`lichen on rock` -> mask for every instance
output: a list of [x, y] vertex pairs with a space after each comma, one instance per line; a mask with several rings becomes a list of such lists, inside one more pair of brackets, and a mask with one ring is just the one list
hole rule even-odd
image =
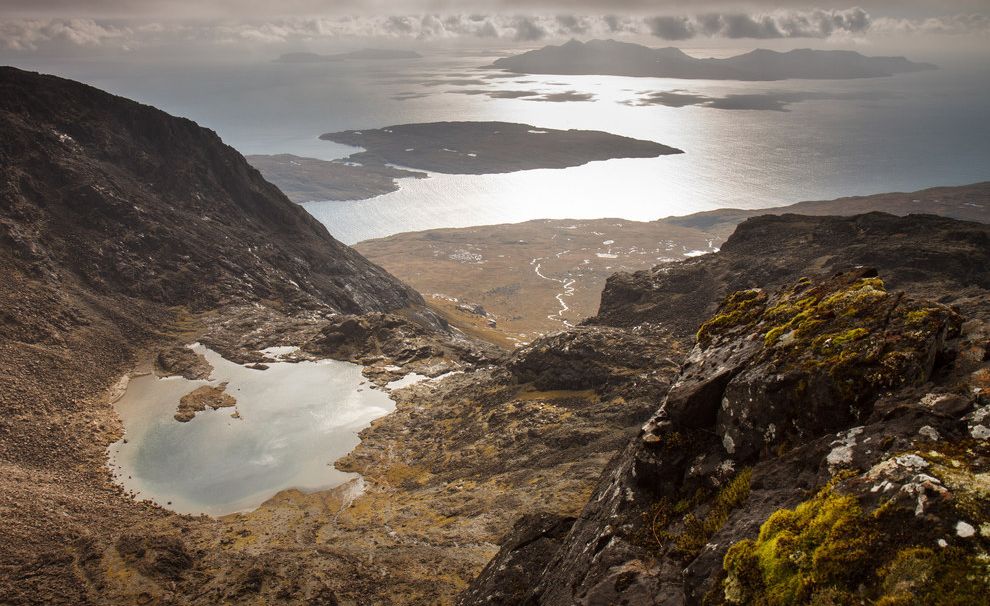
[[758, 338], [762, 346], [748, 345], [748, 356], [737, 360], [722, 394], [716, 429], [731, 455], [743, 459], [775, 448], [792, 446], [811, 436], [834, 430], [866, 418], [877, 395], [903, 385], [922, 383], [930, 377], [946, 338], [959, 332], [959, 317], [947, 306], [919, 301], [900, 293], [888, 292], [874, 270], [862, 269], [818, 281], [802, 280], [770, 297], [753, 295], [753, 291], [742, 291], [741, 301], [766, 301], [740, 310], [740, 296], [730, 295], [724, 305], [738, 321], [709, 324], [698, 344], [702, 372], [709, 372], [707, 360], [725, 361], [725, 351], [738, 352], [742, 343]]

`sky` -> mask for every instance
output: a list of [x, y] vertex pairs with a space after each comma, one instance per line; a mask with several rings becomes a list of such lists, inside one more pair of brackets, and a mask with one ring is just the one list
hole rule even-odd
[[813, 3], [790, 0], [739, 2], [720, 0], [698, 0], [689, 3], [666, 0], [499, 0], [457, 2], [446, 0], [3, 0], [0, 4], [0, 58], [24, 56], [114, 52], [151, 53], [177, 49], [225, 52], [248, 48], [254, 51], [321, 50], [367, 46], [477, 45], [534, 46], [573, 38], [617, 38], [660, 46], [734, 46], [870, 48], [949, 48], [986, 50], [990, 45], [990, 0], [863, 0], [856, 4], [834, 0], [819, 0]]

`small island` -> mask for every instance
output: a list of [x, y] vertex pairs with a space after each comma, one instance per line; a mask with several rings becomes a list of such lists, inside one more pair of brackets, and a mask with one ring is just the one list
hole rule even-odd
[[684, 152], [678, 149], [655, 142], [626, 137], [600, 131], [547, 129], [525, 124], [501, 122], [438, 122], [400, 125], [370, 130], [353, 130], [323, 134], [321, 139], [362, 148], [366, 150], [349, 156], [346, 161], [367, 166], [387, 164], [434, 172], [453, 174], [492, 174], [544, 168], [564, 168], [582, 165], [589, 162], [619, 158], [649, 158]]
[[936, 68], [930, 64], [912, 62], [903, 57], [869, 57], [853, 51], [800, 49], [783, 52], [761, 49], [728, 58], [695, 58], [674, 47], [655, 48], [612, 40], [592, 40], [585, 42], [572, 40], [562, 45], [550, 46], [497, 60], [490, 66], [516, 73], [567, 75], [605, 75], [691, 79], [766, 81], [793, 79], [848, 79], [881, 77]]
[[290, 200], [299, 203], [330, 200], [341, 201], [367, 199], [399, 190], [398, 178], [426, 178], [425, 173], [401, 169], [379, 163], [363, 165], [340, 161], [329, 161], [289, 154], [251, 155], [245, 157], [264, 177], [282, 190]]

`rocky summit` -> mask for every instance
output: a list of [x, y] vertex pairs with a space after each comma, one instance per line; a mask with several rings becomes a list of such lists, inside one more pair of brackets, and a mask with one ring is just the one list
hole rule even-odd
[[490, 564], [462, 597], [461, 604], [976, 604], [990, 587], [986, 551], [990, 543], [990, 492], [987, 488], [990, 452], [983, 423], [990, 411], [990, 326], [985, 315], [960, 315], [960, 308], [890, 289], [873, 267], [833, 274], [808, 274], [780, 288], [755, 288], [729, 293], [696, 332], [695, 344], [655, 414], [643, 426], [638, 436], [609, 464], [580, 516], [522, 518]]

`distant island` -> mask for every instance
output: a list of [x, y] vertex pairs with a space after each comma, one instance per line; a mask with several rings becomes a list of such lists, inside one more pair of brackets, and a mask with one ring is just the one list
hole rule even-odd
[[678, 149], [650, 141], [640, 140], [599, 131], [546, 129], [524, 124], [501, 122], [438, 122], [400, 125], [370, 130], [351, 130], [320, 135], [320, 139], [363, 148], [367, 151], [350, 155], [346, 161], [368, 166], [388, 164], [435, 172], [455, 174], [479, 174], [502, 173], [541, 168], [563, 168], [582, 165], [592, 161], [620, 158], [647, 158], [684, 152]]
[[346, 53], [334, 54], [327, 55], [308, 52], [297, 52], [284, 54], [273, 61], [277, 63], [315, 63], [332, 62], [348, 60], [392, 60], [421, 58], [422, 55], [414, 51], [408, 51], [388, 49], [363, 49]]
[[800, 49], [783, 52], [761, 49], [725, 59], [692, 57], [675, 47], [657, 48], [611, 40], [592, 40], [585, 43], [573, 40], [559, 46], [550, 46], [497, 60], [490, 66], [517, 73], [567, 75], [606, 75], [692, 79], [763, 81], [794, 79], [847, 79], [882, 77], [937, 68], [932, 64], [912, 62], [903, 57], [869, 57], [853, 51]]
[[297, 203], [331, 200], [341, 201], [367, 199], [399, 190], [398, 178], [426, 178], [425, 173], [399, 169], [382, 164], [361, 165], [340, 161], [329, 161], [287, 154], [271, 155], [251, 155], [245, 157], [251, 165], [261, 172], [265, 179], [275, 184], [291, 200]]

